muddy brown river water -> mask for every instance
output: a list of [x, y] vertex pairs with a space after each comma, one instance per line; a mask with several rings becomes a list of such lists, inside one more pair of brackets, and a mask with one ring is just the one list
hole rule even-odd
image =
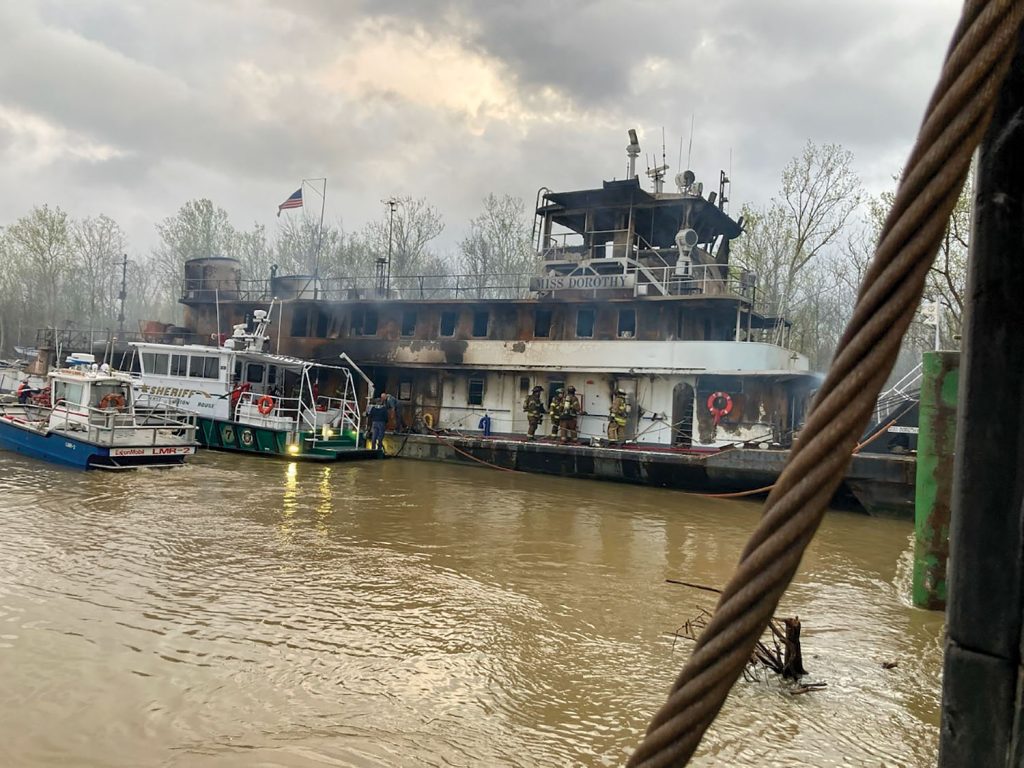
[[[721, 586], [760, 510], [757, 503], [707, 499], [668, 491], [399, 460], [336, 466], [302, 465], [206, 453], [181, 469], [112, 474], [74, 472], [0, 452], [0, 764], [11, 766], [607, 766], [622, 765], [685, 658], [686, 646], [671, 633], [714, 596], [664, 583], [667, 577]], [[803, 620], [805, 667], [828, 689], [794, 698], [777, 681], [740, 682], [705, 740], [694, 766], [926, 766], [936, 761], [943, 618], [908, 606], [912, 525], [839, 512], [828, 515], [783, 606]]]

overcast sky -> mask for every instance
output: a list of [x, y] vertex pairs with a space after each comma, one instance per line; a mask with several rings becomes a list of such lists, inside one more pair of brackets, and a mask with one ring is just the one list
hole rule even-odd
[[227, 210], [238, 228], [264, 222], [273, 234], [276, 208], [307, 177], [328, 177], [326, 218], [351, 230], [380, 215], [381, 200], [393, 195], [424, 196], [442, 212], [447, 226], [441, 248], [454, 248], [487, 192], [516, 194], [532, 203], [539, 186], [559, 190], [598, 186], [602, 180], [625, 176], [627, 129], [637, 127], [644, 152], [660, 154], [664, 126], [670, 177], [677, 172], [681, 137], [685, 166], [691, 116], [695, 116], [691, 165], [707, 190], [717, 188], [718, 170], [732, 165], [732, 212], [743, 202], [764, 203], [776, 190], [781, 169], [806, 141], [841, 143], [855, 154], [857, 171], [872, 192], [886, 188], [908, 152], [961, 6], [952, 0], [795, 1], [565, 0], [555, 3], [530, 0], [367, 0], [20, 0], [0, 4], [0, 224], [10, 223], [37, 204], [59, 205], [76, 216], [107, 214], [125, 227], [133, 254], [150, 250], [157, 240], [154, 225], [192, 198], [208, 197]]

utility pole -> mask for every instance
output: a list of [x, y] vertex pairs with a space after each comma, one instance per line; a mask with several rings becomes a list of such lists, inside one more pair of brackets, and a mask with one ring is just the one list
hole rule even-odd
[[393, 225], [394, 215], [398, 202], [396, 198], [392, 198], [387, 201], [390, 209], [389, 220], [389, 237], [387, 263], [386, 284], [385, 296], [390, 297], [390, 286], [392, 259], [393, 243]]
[[127, 254], [123, 254], [122, 269], [122, 275], [121, 288], [118, 296], [119, 300], [118, 331], [118, 337], [123, 339], [125, 314], [125, 302], [127, 293], [126, 286], [126, 278], [128, 258]]

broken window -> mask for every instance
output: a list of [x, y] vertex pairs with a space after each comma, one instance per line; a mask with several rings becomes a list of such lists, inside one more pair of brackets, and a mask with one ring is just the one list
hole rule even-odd
[[617, 334], [619, 338], [634, 338], [636, 335], [636, 311], [633, 309], [620, 309], [618, 313], [618, 332]]
[[485, 379], [482, 377], [474, 377], [469, 379], [468, 384], [468, 405], [482, 406], [483, 402], [485, 386]]
[[404, 310], [402, 314], [401, 335], [404, 336], [414, 336], [417, 317], [417, 312], [410, 310]]
[[550, 309], [537, 309], [535, 312], [535, 319], [534, 336], [537, 338], [545, 338], [549, 337], [552, 318], [552, 313]]
[[595, 310], [591, 308], [579, 309], [577, 313], [576, 334], [577, 338], [592, 338], [594, 334]]
[[440, 321], [440, 336], [445, 337], [449, 337], [454, 336], [458, 317], [458, 313], [454, 311], [442, 311]]
[[475, 337], [486, 337], [488, 334], [489, 312], [485, 310], [480, 311], [475, 311], [473, 315], [473, 322], [472, 335]]

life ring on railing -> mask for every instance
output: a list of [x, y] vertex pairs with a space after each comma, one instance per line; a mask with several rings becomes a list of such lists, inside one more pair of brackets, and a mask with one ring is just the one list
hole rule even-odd
[[434, 423], [434, 419], [432, 413], [427, 413], [423, 415], [423, 421], [425, 426], [429, 429], [433, 429]]
[[114, 408], [118, 410], [124, 410], [126, 403], [125, 399], [122, 395], [114, 393], [109, 393], [99, 400], [98, 409], [105, 410], [110, 408]]
[[271, 413], [275, 406], [274, 399], [268, 395], [263, 395], [258, 399], [257, 404], [258, 412], [262, 415], [267, 415]]
[[714, 419], [714, 424], [717, 426], [722, 418], [730, 413], [733, 409], [733, 401], [730, 395], [724, 392], [718, 391], [709, 396], [707, 402], [707, 407]]

